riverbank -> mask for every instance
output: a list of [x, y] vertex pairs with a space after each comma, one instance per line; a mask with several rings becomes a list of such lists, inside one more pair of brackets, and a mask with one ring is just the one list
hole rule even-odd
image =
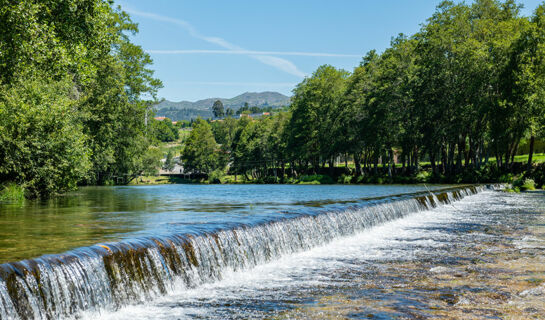
[[326, 173], [294, 176], [285, 175], [281, 177], [277, 175], [254, 178], [242, 175], [226, 174], [215, 174], [208, 177], [204, 175], [199, 179], [187, 179], [173, 175], [169, 176], [141, 176], [132, 180], [129, 185], [149, 185], [186, 183], [195, 184], [299, 184], [303, 185], [338, 184], [351, 184], [355, 185], [364, 184], [384, 185], [393, 184], [471, 184], [486, 183], [491, 184], [498, 183], [511, 184], [510, 191], [517, 192], [544, 188], [545, 183], [545, 163], [535, 164], [530, 170], [521, 165], [515, 166], [509, 170], [499, 170], [493, 165], [486, 166], [479, 170], [465, 170], [455, 175], [448, 175], [434, 174], [429, 167], [412, 174], [408, 173], [396, 175], [390, 175], [384, 172], [383, 168], [376, 173], [361, 175], [355, 175], [347, 171], [343, 173], [337, 170], [336, 174], [331, 175]]

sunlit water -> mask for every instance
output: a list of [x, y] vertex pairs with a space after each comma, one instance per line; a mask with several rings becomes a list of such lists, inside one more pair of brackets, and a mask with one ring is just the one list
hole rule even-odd
[[[94, 244], [100, 242], [107, 242], [146, 236], [160, 236], [175, 233], [195, 233], [242, 224], [252, 224], [301, 213], [313, 208], [342, 206], [344, 202], [357, 202], [364, 198], [371, 198], [426, 190], [426, 186], [356, 186], [276, 185], [160, 185], [154, 186], [120, 187], [83, 187], [79, 191], [44, 202], [28, 201], [23, 205], [0, 204], [0, 263], [37, 257], [44, 254], [59, 253], [75, 248]], [[431, 190], [439, 186], [429, 187]]]
[[[119, 209], [119, 204], [95, 221], [123, 220], [127, 228], [121, 231], [99, 234], [85, 241], [115, 239], [100, 246], [83, 247], [59, 256], [50, 256], [21, 263], [1, 265], [0, 273], [0, 318], [52, 318], [76, 316], [92, 319], [183, 319], [270, 318], [306, 305], [313, 305], [322, 297], [339, 293], [354, 297], [377, 297], [378, 293], [359, 286], [363, 278], [384, 286], [398, 285], [403, 276], [403, 269], [386, 277], [381, 272], [391, 262], [429, 261], [430, 265], [461, 259], [464, 247], [491, 237], [486, 231], [497, 225], [506, 226], [529, 225], [544, 214], [544, 202], [541, 194], [512, 195], [482, 188], [460, 188], [430, 194], [425, 186], [389, 187], [333, 186], [169, 186], [161, 188], [136, 188], [90, 189], [79, 196], [97, 191], [120, 192], [113, 203], [135, 204], [132, 211]], [[399, 305], [420, 303], [417, 292], [406, 290], [398, 294]], [[136, 194], [157, 205], [154, 209], [138, 210]], [[426, 191], [419, 194], [398, 195], [416, 191]], [[354, 313], [353, 318], [361, 318], [362, 314]], [[393, 312], [385, 317], [398, 316]]]
[[[223, 280], [203, 285], [193, 289], [181, 288], [168, 295], [147, 303], [127, 306], [116, 312], [99, 314], [101, 319], [225, 319], [270, 318], [297, 305], [312, 305], [322, 296], [341, 293], [345, 295], [377, 298], [377, 292], [358, 288], [358, 279], [368, 279], [380, 273], [387, 263], [428, 260], [432, 267], [435, 263], [446, 263], [464, 257], [461, 253], [465, 248], [499, 236], [488, 233], [491, 227], [520, 228], [544, 222], [545, 200], [542, 194], [530, 194], [516, 195], [493, 191], [485, 191], [449, 205], [413, 214], [381, 225], [352, 236], [339, 238], [325, 245], [302, 252], [284, 256], [273, 261], [242, 272], [230, 272], [224, 275]], [[399, 290], [397, 298], [400, 304], [417, 305], [424, 302], [416, 293], [409, 290]], [[399, 281], [376, 277], [377, 282], [401, 283]], [[385, 318], [408, 315], [402, 313], [384, 314]], [[403, 269], [396, 274], [390, 272], [389, 277], [403, 277]], [[353, 314], [353, 318], [365, 318], [366, 312]], [[87, 315], [89, 319], [97, 317], [96, 313]], [[513, 239], [524, 244], [525, 238]]]

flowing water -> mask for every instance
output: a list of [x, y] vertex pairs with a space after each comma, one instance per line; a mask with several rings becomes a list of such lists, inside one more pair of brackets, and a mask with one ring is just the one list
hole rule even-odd
[[[376, 277], [378, 271], [392, 261], [413, 261], [438, 257], [450, 259], [444, 248], [457, 247], [457, 236], [466, 233], [468, 225], [483, 225], [510, 222], [501, 211], [514, 212], [525, 206], [529, 208], [544, 208], [540, 197], [518, 201], [522, 196], [513, 196], [481, 187], [436, 187], [431, 191], [423, 186], [164, 186], [144, 188], [119, 188], [85, 189], [66, 198], [66, 203], [32, 205], [32, 207], [2, 209], [2, 222], [17, 223], [16, 211], [29, 221], [20, 222], [25, 235], [32, 237], [14, 247], [36, 246], [20, 254], [27, 260], [0, 265], [0, 319], [34, 318], [53, 319], [69, 317], [125, 319], [245, 318], [295, 317], [301, 308], [315, 304], [321, 298], [341, 293], [359, 296], [376, 296], [377, 292], [361, 287], [361, 280]], [[85, 219], [87, 233], [64, 229], [64, 236], [50, 227], [58, 220], [63, 227], [81, 223]], [[31, 217], [44, 214], [44, 229], [34, 230], [30, 225]], [[11, 251], [7, 237], [0, 244], [8, 259], [19, 256]], [[47, 240], [51, 244], [50, 255], [35, 257], [38, 248], [47, 247]], [[51, 237], [68, 238], [60, 243], [51, 242]], [[18, 231], [1, 223], [6, 232]], [[473, 240], [487, 235], [471, 234]], [[86, 208], [85, 214], [78, 213], [78, 209]], [[392, 311], [388, 316], [396, 316], [398, 311]]]

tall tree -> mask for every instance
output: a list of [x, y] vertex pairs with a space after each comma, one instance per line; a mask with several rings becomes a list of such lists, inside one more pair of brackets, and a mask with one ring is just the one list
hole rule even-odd
[[213, 105], [212, 110], [215, 118], [220, 118], [224, 116], [224, 108], [223, 104], [220, 100], [216, 100]]
[[219, 149], [214, 138], [210, 125], [205, 121], [199, 118], [194, 122], [192, 131], [186, 141], [182, 156], [183, 162], [184, 170], [202, 173], [209, 173], [221, 167], [222, 164], [218, 153]]
[[338, 137], [331, 133], [335, 131], [334, 125], [339, 114], [339, 107], [349, 73], [343, 70], [339, 70], [329, 65], [323, 65], [316, 70], [311, 77], [307, 78], [295, 88], [291, 107], [292, 115], [290, 122], [291, 133], [288, 147], [292, 153], [299, 155], [298, 159], [310, 162], [315, 169], [327, 161], [331, 161], [337, 153]]

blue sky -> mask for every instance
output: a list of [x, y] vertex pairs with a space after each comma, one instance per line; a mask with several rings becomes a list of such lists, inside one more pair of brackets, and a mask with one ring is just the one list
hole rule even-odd
[[[132, 39], [152, 55], [154, 62], [153, 68], [165, 87], [159, 91], [159, 97], [174, 101], [188, 100], [192, 101], [212, 97], [230, 98], [244, 92], [277, 91], [290, 96], [293, 87], [322, 64], [328, 64], [351, 71], [357, 66], [363, 55], [371, 49], [384, 50], [389, 44], [392, 37], [400, 33], [414, 34], [428, 17], [432, 15], [439, 0], [390, 0], [386, 1], [368, 0], [276, 0], [272, 1], [240, 0], [126, 0], [117, 2], [139, 24], [140, 32]], [[525, 5], [524, 14], [530, 14], [540, 2], [539, 0], [519, 1]]]

